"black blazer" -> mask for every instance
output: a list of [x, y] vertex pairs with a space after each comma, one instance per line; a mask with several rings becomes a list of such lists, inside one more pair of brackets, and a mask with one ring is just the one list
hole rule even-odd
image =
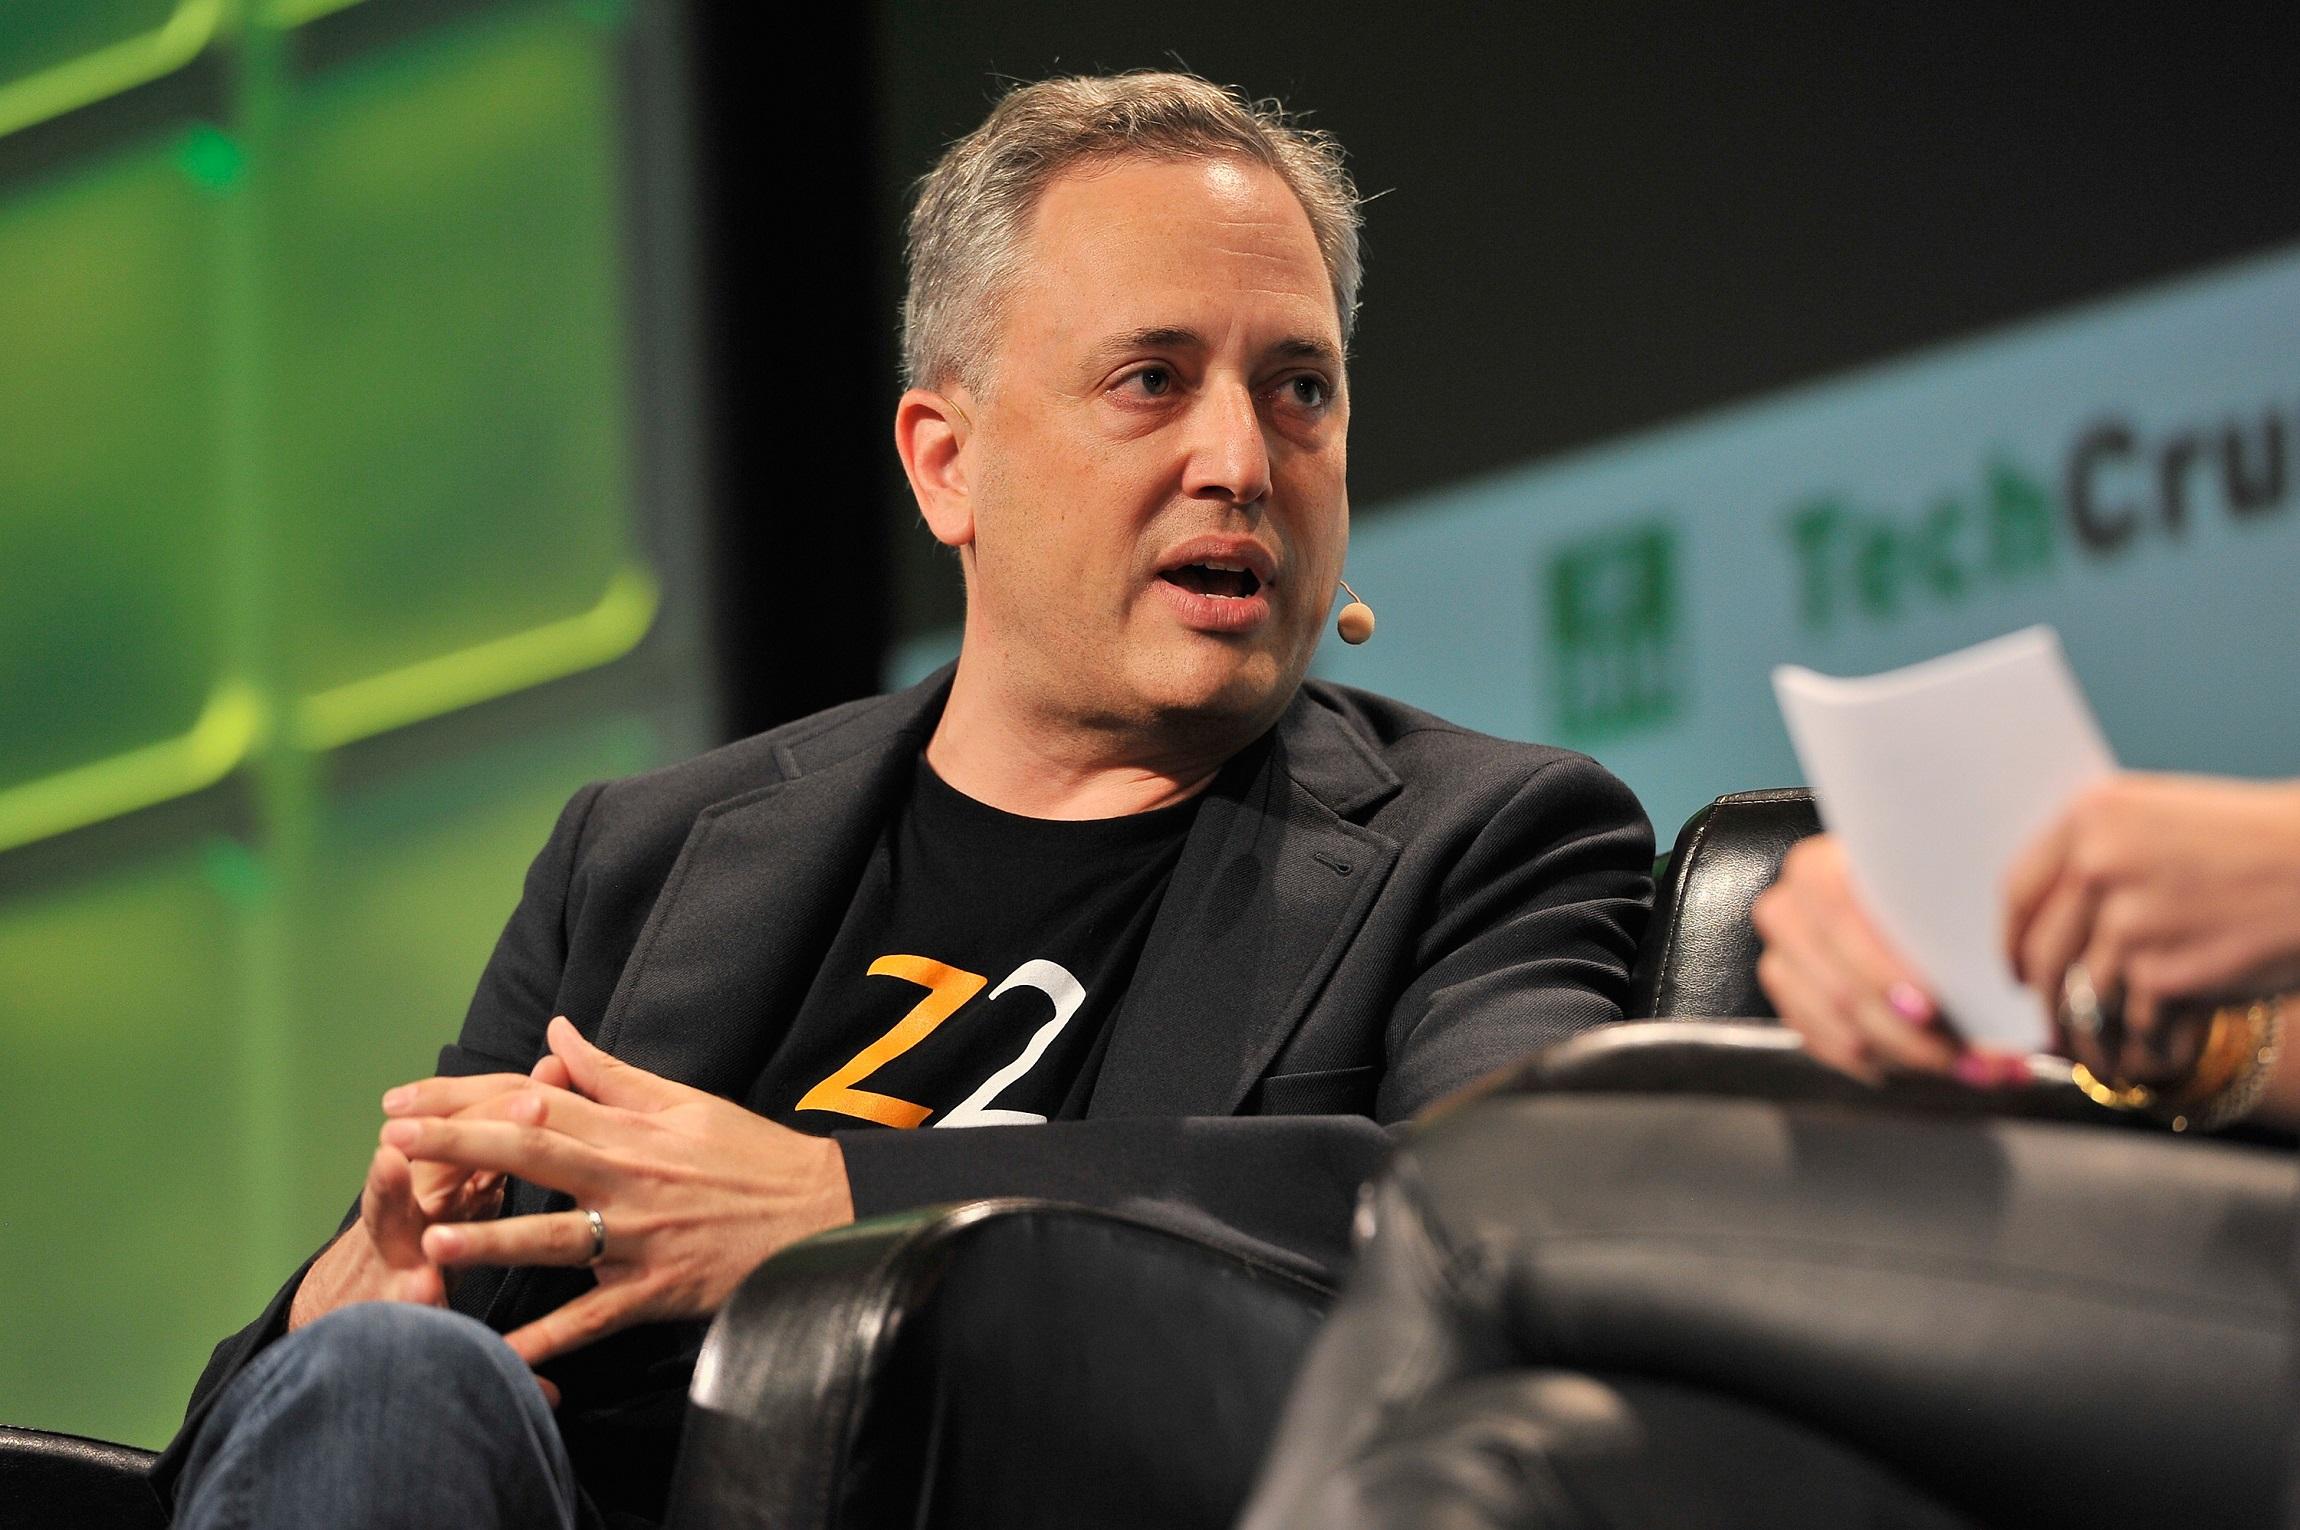
[[[1303, 1267], [1331, 1271], [1343, 1260], [1355, 1188], [1378, 1166], [1392, 1124], [1499, 1065], [1584, 1028], [1617, 1019], [1650, 894], [1651, 830], [1630, 791], [1586, 756], [1483, 736], [1371, 694], [1309, 681], [1273, 731], [1226, 766], [1208, 791], [1119, 1012], [1085, 1120], [958, 1131], [840, 1132], [857, 1215], [987, 1195], [1037, 1195], [1162, 1215]], [[948, 669], [904, 693], [846, 705], [674, 766], [576, 792], [535, 864], [440, 1072], [526, 1071], [541, 1054], [547, 1019], [563, 1012], [604, 1048], [634, 1064], [730, 1098], [744, 1099], [809, 990], [912, 761], [930, 736], [950, 683]], [[506, 1331], [567, 1299], [567, 1272], [481, 1270], [458, 1282], [455, 1305]], [[218, 1388], [284, 1327], [298, 1272], [257, 1321], [219, 1346], [194, 1394], [185, 1436]], [[568, 1205], [535, 1186], [513, 1185], [506, 1215]], [[168, 1483], [184, 1435], [159, 1468]]]

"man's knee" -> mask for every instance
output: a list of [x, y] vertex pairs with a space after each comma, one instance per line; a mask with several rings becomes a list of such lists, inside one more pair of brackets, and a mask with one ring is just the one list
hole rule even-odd
[[535, 1390], [531, 1373], [495, 1332], [472, 1318], [446, 1310], [403, 1303], [371, 1302], [348, 1306], [315, 1321], [276, 1343], [277, 1365], [304, 1386], [347, 1386], [361, 1390], [417, 1388], [413, 1395], [439, 1396], [506, 1388]]
[[178, 1487], [178, 1523], [199, 1527], [290, 1524], [572, 1526], [577, 1494], [564, 1450], [532, 1372], [490, 1328], [466, 1316], [408, 1304], [369, 1303], [344, 1308], [277, 1340], [224, 1391], [193, 1442]]
[[282, 1431], [308, 1436], [327, 1432], [368, 1445], [388, 1439], [421, 1456], [438, 1449], [486, 1450], [508, 1420], [524, 1415], [531, 1437], [555, 1434], [550, 1412], [532, 1372], [496, 1333], [472, 1318], [439, 1309], [382, 1301], [349, 1306], [309, 1324], [271, 1344], [224, 1393], [203, 1429], [202, 1438], [257, 1437]]

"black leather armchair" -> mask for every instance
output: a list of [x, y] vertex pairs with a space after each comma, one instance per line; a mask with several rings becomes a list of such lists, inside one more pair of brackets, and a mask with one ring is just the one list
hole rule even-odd
[[1296, 1368], [1332, 1296], [1297, 1275], [1127, 1217], [1037, 1201], [984, 1201], [859, 1225], [803, 1243], [762, 1265], [714, 1325], [696, 1377], [674, 1499], [680, 1526], [998, 1526], [1013, 1530], [1083, 1526], [1227, 1526], [1245, 1497]]

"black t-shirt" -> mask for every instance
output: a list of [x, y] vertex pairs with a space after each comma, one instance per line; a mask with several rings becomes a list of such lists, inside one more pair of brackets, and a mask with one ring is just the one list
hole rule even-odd
[[1124, 995], [1197, 809], [1197, 800], [1126, 817], [1076, 821], [1027, 818], [984, 805], [949, 786], [920, 758], [904, 803], [881, 837], [815, 983], [748, 1102], [763, 1114], [804, 1131], [1009, 1124], [1081, 1117], [1098, 1073], [1112, 1016]]

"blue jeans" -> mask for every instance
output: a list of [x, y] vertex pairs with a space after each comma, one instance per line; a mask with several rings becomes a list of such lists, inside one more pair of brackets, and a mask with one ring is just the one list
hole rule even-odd
[[515, 1530], [571, 1530], [577, 1524], [575, 1479], [549, 1409], [528, 1367], [487, 1326], [457, 1313], [403, 1304], [367, 1303], [342, 1309], [272, 1343], [229, 1384], [199, 1429], [179, 1482], [175, 1525], [185, 1530], [233, 1530], [268, 1526]]

